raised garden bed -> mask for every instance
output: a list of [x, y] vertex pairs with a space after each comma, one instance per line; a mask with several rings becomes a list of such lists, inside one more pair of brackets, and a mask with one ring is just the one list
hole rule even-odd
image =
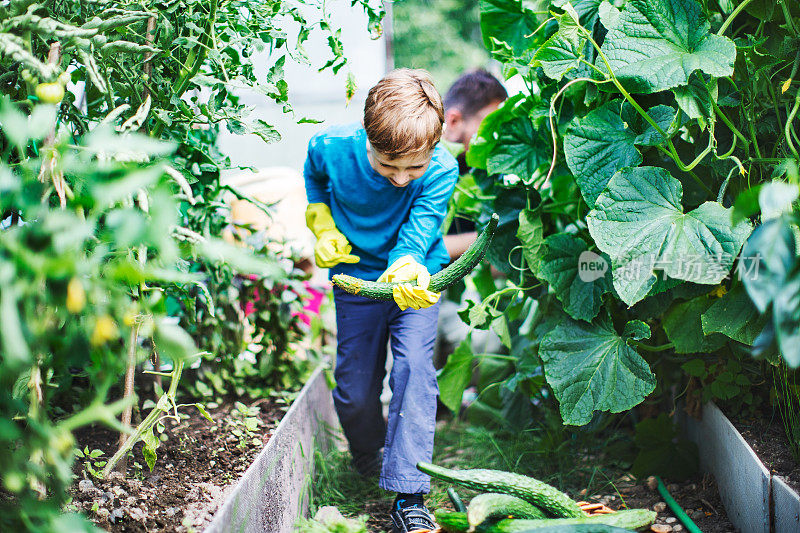
[[773, 471], [766, 468], [747, 441], [731, 422], [712, 402], [704, 406], [702, 421], [686, 417], [684, 423], [688, 437], [697, 443], [700, 453], [700, 463], [703, 470], [713, 474], [719, 486], [720, 495], [732, 523], [744, 533], [793, 533], [800, 530], [800, 496]]
[[[258, 407], [259, 429], [254, 432], [242, 432], [241, 413], [232, 403], [209, 410], [215, 422], [210, 422], [194, 409], [184, 409], [189, 416], [179, 423], [166, 421], [166, 440], [158, 448], [158, 459], [152, 473], [147, 468], [140, 443], [136, 445], [126, 476], [113, 472], [107, 480], [91, 477], [78, 480], [72, 488], [73, 504], [103, 529], [116, 532], [173, 531], [255, 531], [288, 532], [308, 505], [308, 492], [316, 447], [326, 448], [337, 423], [330, 392], [321, 366], [312, 375], [289, 409], [272, 398], [250, 403], [247, 407]], [[118, 433], [102, 428], [89, 427], [79, 435], [79, 445], [90, 451], [101, 450], [104, 454], [90, 460], [93, 464], [111, 455], [116, 449]]]
[[206, 533], [237, 532], [262, 532], [287, 533], [292, 531], [298, 518], [306, 513], [308, 506], [308, 497], [313, 475], [316, 450], [326, 451], [330, 446], [338, 424], [329, 387], [321, 366], [314, 373], [278, 426], [267, 445], [261, 451], [232, 490], [206, 530]]
[[[93, 478], [77, 480], [71, 491], [74, 505], [103, 529], [117, 532], [184, 531], [206, 527], [235, 482], [249, 466], [272, 435], [287, 409], [271, 400], [258, 402], [260, 426], [257, 437], [262, 443], [255, 442], [252, 438], [240, 439], [231, 432], [231, 418], [235, 408], [231, 403], [209, 411], [215, 422], [210, 422], [194, 409], [184, 409], [189, 418], [177, 423], [165, 421], [167, 440], [158, 447], [158, 459], [151, 473], [142, 454], [142, 442], [136, 445], [125, 477], [118, 473], [112, 473], [107, 480]], [[118, 433], [104, 427], [90, 428], [79, 434], [78, 444], [91, 450], [102, 450], [104, 455], [94, 461], [101, 461], [113, 454], [117, 446]], [[83, 471], [83, 463], [77, 467]]]

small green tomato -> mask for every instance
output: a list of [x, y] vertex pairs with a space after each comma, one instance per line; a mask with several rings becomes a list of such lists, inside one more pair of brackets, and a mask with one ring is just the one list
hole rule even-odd
[[42, 103], [51, 104], [56, 104], [60, 103], [64, 96], [65, 92], [63, 85], [59, 83], [41, 83], [37, 85], [35, 92], [37, 97]]

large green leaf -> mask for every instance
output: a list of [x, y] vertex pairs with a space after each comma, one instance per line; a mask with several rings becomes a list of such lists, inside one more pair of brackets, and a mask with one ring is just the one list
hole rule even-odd
[[[572, 172], [588, 205], [593, 208], [597, 198], [606, 186], [613, 174], [623, 167], [636, 166], [642, 162], [642, 157], [636, 145], [640, 146], [657, 144], [663, 140], [656, 130], [642, 119], [629, 103], [620, 100], [616, 100], [603, 105], [584, 116], [575, 120], [564, 140], [564, 147], [567, 164]], [[668, 106], [660, 105], [647, 111], [664, 131], [668, 130], [675, 114], [674, 110]]]
[[[631, 92], [653, 93], [687, 84], [692, 73], [697, 70], [716, 77], [732, 75], [736, 52], [735, 44], [728, 38], [709, 33], [710, 25], [696, 0], [628, 0], [616, 25], [610, 28], [601, 49], [613, 72]], [[604, 62], [599, 57], [595, 63], [602, 70], [606, 70]]]
[[674, 344], [676, 353], [705, 353], [713, 351], [721, 347], [726, 341], [725, 336], [717, 333], [704, 334], [701, 322], [701, 316], [716, 302], [707, 296], [701, 296], [691, 300], [674, 304], [665, 314], [662, 324], [669, 340]]
[[783, 288], [775, 298], [773, 304], [773, 316], [776, 334], [781, 354], [788, 365], [792, 368], [800, 367], [800, 271], [796, 271], [792, 277], [788, 279]]
[[535, 64], [541, 67], [547, 76], [558, 81], [566, 74], [572, 70], [577, 69], [581, 66], [581, 60], [587, 60], [584, 56], [586, 41], [588, 40], [579, 32], [579, 16], [570, 3], [565, 2], [563, 6], [565, 13], [556, 17], [559, 27], [558, 31], [545, 41], [534, 55]]
[[487, 157], [487, 171], [491, 174], [508, 174], [517, 175], [526, 182], [529, 182], [534, 172], [539, 166], [548, 162], [548, 146], [550, 142], [549, 135], [546, 131], [540, 131], [526, 115], [515, 119], [509, 123], [504, 124], [497, 139], [498, 143]]
[[485, 46], [491, 51], [497, 48], [492, 39], [507, 43], [512, 49], [514, 54], [520, 56], [535, 43], [530, 37], [539, 25], [534, 11], [542, 9], [537, 7], [537, 3], [526, 0], [481, 0], [480, 26]]
[[497, 145], [499, 136], [498, 132], [504, 124], [523, 114], [523, 109], [526, 98], [524, 94], [520, 93], [509, 98], [494, 111], [488, 114], [481, 123], [475, 137], [470, 143], [466, 156], [466, 162], [472, 168], [487, 169], [487, 162], [490, 155]]
[[622, 300], [630, 306], [644, 298], [656, 281], [654, 270], [662, 270], [668, 277], [703, 284], [716, 284], [728, 276], [734, 259], [751, 231], [750, 223], [745, 221], [732, 225], [730, 209], [715, 202], [706, 202], [686, 214], [681, 204], [682, 184], [664, 169], [653, 167], [623, 168], [613, 176], [606, 189], [597, 200], [596, 207], [587, 216], [587, 223], [591, 234], [600, 249], [608, 254], [612, 261], [614, 287]]
[[471, 336], [468, 336], [448, 358], [445, 367], [441, 370], [438, 380], [441, 402], [455, 413], [459, 412], [464, 391], [468, 384], [472, 376], [472, 369], [473, 355], [471, 345]]
[[702, 330], [707, 335], [714, 333], [721, 333], [734, 340], [751, 346], [755, 339], [762, 330], [768, 317], [759, 313], [748, 296], [743, 285], [739, 283], [708, 308], [701, 316]]
[[[574, 319], [590, 321], [599, 313], [603, 294], [611, 291], [611, 275], [606, 258], [589, 251], [586, 242], [575, 235], [560, 233], [549, 236], [545, 241], [545, 249], [538, 277], [548, 282], [563, 305], [565, 311]], [[590, 270], [591, 266], [600, 267]]]
[[628, 338], [617, 335], [607, 314], [602, 314], [592, 324], [567, 318], [542, 338], [539, 353], [544, 365], [546, 378], [560, 404], [560, 411], [565, 424], [583, 425], [591, 421], [594, 411], [622, 412], [635, 406], [655, 389], [656, 380], [647, 363], [627, 342]]
[[795, 263], [796, 251], [796, 245], [794, 235], [790, 225], [786, 218], [780, 217], [768, 221], [758, 226], [752, 233], [743, 249], [739, 265], [739, 274], [751, 299], [760, 312], [765, 312], [769, 305], [782, 290]]

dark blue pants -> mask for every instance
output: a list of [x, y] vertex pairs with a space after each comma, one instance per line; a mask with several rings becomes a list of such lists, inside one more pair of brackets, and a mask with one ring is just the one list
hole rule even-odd
[[[332, 394], [339, 419], [352, 451], [373, 452], [384, 446], [383, 463], [379, 484], [385, 490], [408, 493], [427, 493], [430, 489], [430, 478], [416, 469], [416, 462], [431, 462], [432, 456], [438, 386], [432, 359], [437, 327], [439, 303], [425, 309], [401, 311], [394, 301], [378, 301], [347, 293], [335, 287], [334, 296], [336, 310], [338, 343], [335, 376], [337, 385]], [[393, 356], [393, 361], [389, 383], [392, 391], [387, 424], [383, 418], [380, 400], [389, 339]]]

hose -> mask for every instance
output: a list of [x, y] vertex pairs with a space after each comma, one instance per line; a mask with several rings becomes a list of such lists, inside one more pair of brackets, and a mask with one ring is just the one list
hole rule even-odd
[[700, 529], [691, 519], [670, 494], [660, 477], [657, 476], [658, 490], [667, 505], [679, 521], [683, 523], [689, 533], [703, 533]]

